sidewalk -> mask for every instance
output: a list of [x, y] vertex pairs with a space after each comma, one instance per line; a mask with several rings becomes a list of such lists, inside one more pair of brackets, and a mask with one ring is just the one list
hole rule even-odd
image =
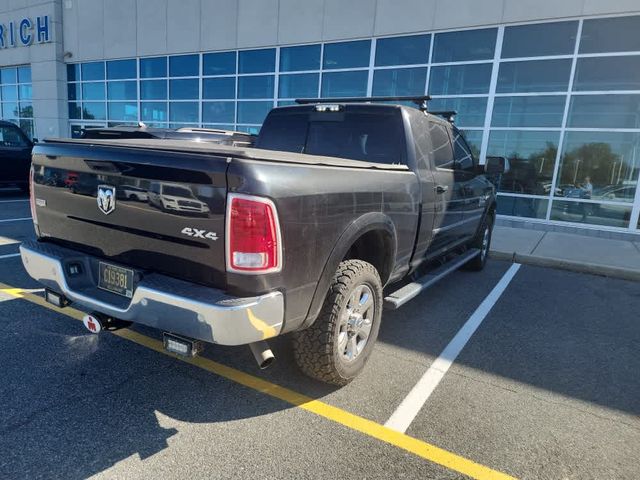
[[491, 249], [491, 257], [526, 264], [564, 269], [587, 273], [640, 281], [640, 237], [636, 240], [625, 240], [607, 239], [566, 233], [550, 232], [520, 228], [496, 226], [493, 235]]

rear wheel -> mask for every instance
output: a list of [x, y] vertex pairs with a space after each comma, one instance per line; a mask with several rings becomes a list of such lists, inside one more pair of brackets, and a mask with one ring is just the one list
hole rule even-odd
[[480, 253], [464, 266], [467, 270], [479, 271], [483, 269], [486, 263], [489, 253], [492, 235], [493, 225], [493, 215], [489, 214], [485, 218], [476, 236], [469, 246], [469, 248], [479, 249]]
[[347, 384], [357, 376], [364, 367], [376, 341], [381, 321], [382, 303], [382, 284], [377, 270], [369, 263], [359, 260], [348, 260], [342, 262], [335, 273], [321, 312], [312, 326], [293, 335], [293, 346], [296, 362], [304, 373], [323, 382], [341, 386]]

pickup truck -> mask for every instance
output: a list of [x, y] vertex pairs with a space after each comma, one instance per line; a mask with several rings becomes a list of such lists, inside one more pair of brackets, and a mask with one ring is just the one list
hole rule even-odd
[[26, 193], [28, 190], [29, 169], [31, 161], [31, 154], [33, 143], [21, 129], [13, 123], [6, 121], [0, 121], [0, 186], [16, 186]]
[[[362, 370], [378, 336], [383, 307], [398, 308], [450, 271], [463, 266], [479, 271], [486, 264], [496, 208], [495, 188], [484, 174], [504, 171], [504, 159], [492, 158], [481, 166], [459, 130], [443, 118], [403, 104], [376, 103], [368, 99], [321, 100], [273, 109], [268, 115], [253, 148], [164, 140], [48, 140], [36, 146], [33, 153], [31, 205], [38, 240], [21, 244], [22, 259], [27, 272], [46, 287], [46, 300], [62, 307], [74, 303], [94, 313], [85, 317], [85, 326], [93, 332], [140, 323], [163, 331], [167, 350], [195, 355], [203, 342], [226, 345], [249, 344], [261, 368], [274, 359], [265, 339], [290, 333], [296, 361], [305, 373], [328, 384], [345, 385]], [[192, 193], [189, 197], [208, 207], [199, 218], [182, 209], [157, 208], [151, 201], [154, 189], [163, 182]], [[53, 176], [64, 178], [69, 171], [93, 178], [98, 185], [95, 195], [75, 195], [62, 186], [45, 180]], [[148, 191], [149, 203], [119, 197], [118, 190], [132, 185]]]

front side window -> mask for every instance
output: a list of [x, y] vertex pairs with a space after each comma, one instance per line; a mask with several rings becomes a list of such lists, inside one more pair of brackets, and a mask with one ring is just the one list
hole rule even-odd
[[450, 140], [446, 127], [442, 124], [438, 122], [429, 122], [429, 126], [431, 139], [432, 148], [431, 152], [434, 163], [437, 168], [450, 169], [454, 169], [454, 158]]
[[454, 160], [455, 158], [454, 168], [457, 170], [469, 172], [475, 172], [475, 163], [472, 152], [461, 132], [453, 126], [451, 130], [452, 141], [454, 149]]

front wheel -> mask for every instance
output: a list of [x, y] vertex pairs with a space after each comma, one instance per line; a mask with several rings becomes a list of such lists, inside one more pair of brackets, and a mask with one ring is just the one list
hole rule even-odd
[[341, 262], [334, 276], [320, 314], [312, 326], [304, 330], [293, 334], [293, 348], [296, 362], [305, 374], [324, 382], [340, 386], [347, 384], [357, 376], [364, 367], [376, 341], [381, 321], [382, 305], [382, 285], [379, 274], [373, 265], [360, 260], [348, 260]]
[[480, 253], [465, 265], [465, 268], [469, 270], [479, 271], [483, 269], [486, 263], [489, 253], [492, 235], [493, 225], [493, 216], [489, 213], [485, 218], [475, 237], [469, 246], [471, 248], [479, 249]]

